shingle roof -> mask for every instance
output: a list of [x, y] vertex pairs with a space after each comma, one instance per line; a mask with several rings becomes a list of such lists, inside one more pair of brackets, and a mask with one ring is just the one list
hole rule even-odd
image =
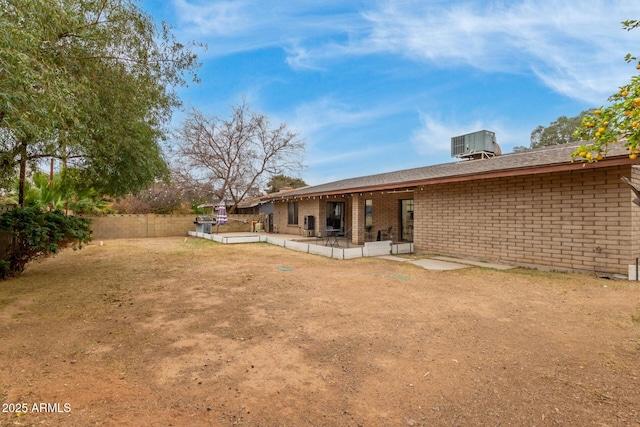
[[[594, 168], [623, 163], [634, 163], [627, 156], [628, 152], [618, 144], [612, 145], [610, 151], [605, 159], [595, 163], [583, 164], [579, 162], [571, 163], [571, 155], [581, 143], [570, 143], [551, 147], [506, 154], [490, 158], [458, 161], [442, 164], [346, 179], [319, 185], [301, 188], [286, 192], [286, 197], [327, 194], [397, 188], [404, 188], [446, 181], [477, 179], [499, 175], [517, 175], [539, 173], [552, 170], [569, 169], [578, 169], [582, 167]], [[268, 198], [275, 199], [282, 197], [282, 193]]]
[[265, 202], [262, 201], [263, 196], [257, 196], [255, 197], [250, 197], [239, 202], [237, 206], [239, 208], [243, 208], [243, 209], [256, 207]]

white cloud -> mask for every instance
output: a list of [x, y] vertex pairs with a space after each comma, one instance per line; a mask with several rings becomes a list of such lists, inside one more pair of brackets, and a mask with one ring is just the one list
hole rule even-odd
[[338, 61], [348, 61], [363, 55], [384, 55], [401, 56], [424, 66], [443, 68], [464, 65], [488, 72], [532, 74], [553, 91], [595, 105], [602, 102], [622, 84], [626, 83], [635, 70], [625, 64], [623, 58], [627, 52], [637, 53], [638, 30], [630, 32], [622, 31], [620, 21], [640, 17], [640, 2], [623, 0], [516, 0], [512, 1], [486, 0], [381, 0], [369, 2], [361, 9], [353, 3], [336, 0], [283, 2], [272, 0], [232, 0], [221, 1], [199, 0], [172, 0], [181, 32], [209, 44], [208, 57], [277, 46], [287, 53], [287, 64], [294, 70], [325, 70]]
[[328, 96], [306, 103], [298, 105], [295, 111], [293, 119], [291, 123], [292, 127], [304, 131], [304, 135], [311, 135], [330, 132], [335, 132], [350, 128], [358, 128], [372, 122], [377, 119], [385, 116], [391, 114], [391, 110], [374, 107], [366, 110], [353, 108], [353, 107], [330, 96]]
[[367, 137], [358, 132], [357, 141], [349, 140], [348, 134], [352, 130], [366, 129], [375, 125], [378, 121], [385, 120], [394, 113], [394, 107], [387, 105], [383, 107], [372, 106], [368, 109], [356, 108], [331, 96], [327, 96], [319, 99], [297, 106], [288, 123], [289, 127], [304, 136], [307, 142], [307, 163], [311, 166], [327, 164], [345, 163], [381, 155], [390, 148], [386, 145], [380, 145], [377, 140], [367, 141], [362, 139]]
[[372, 28], [368, 38], [359, 41], [368, 46], [370, 51], [388, 52], [442, 67], [458, 64], [464, 64], [489, 72], [500, 71], [514, 73], [533, 71], [542, 82], [554, 90], [570, 97], [591, 102], [604, 99], [618, 85], [628, 79], [630, 73], [623, 60], [624, 54], [637, 46], [637, 34], [629, 34], [621, 29], [620, 21], [637, 17], [640, 13], [640, 3], [621, 1], [566, 1], [472, 2], [430, 2], [389, 0], [381, 3], [379, 7], [365, 13], [364, 17], [371, 22]]
[[312, 61], [309, 53], [308, 49], [294, 42], [289, 46], [284, 48], [287, 53], [287, 63], [292, 69], [299, 70], [314, 70], [318, 71], [323, 70], [321, 66], [317, 65], [317, 61]]
[[[320, 2], [309, 0], [298, 0], [294, 2], [285, 2], [273, 0], [233, 0], [221, 1], [199, 0], [171, 0], [179, 23], [178, 31], [187, 38], [196, 38], [200, 41], [209, 44], [208, 56], [224, 55], [275, 46], [279, 46], [292, 54], [290, 61], [291, 67], [310, 68], [318, 68], [305, 62], [303, 43], [318, 47], [334, 37], [348, 34], [365, 24], [356, 11], [350, 9], [338, 0], [327, 0]], [[321, 48], [315, 52], [322, 52]]]
[[188, 27], [192, 33], [202, 36], [221, 36], [228, 37], [241, 34], [251, 27], [252, 23], [252, 15], [249, 11], [249, 4], [244, 1], [221, 1], [196, 4], [187, 0], [174, 0], [174, 6], [181, 27]]

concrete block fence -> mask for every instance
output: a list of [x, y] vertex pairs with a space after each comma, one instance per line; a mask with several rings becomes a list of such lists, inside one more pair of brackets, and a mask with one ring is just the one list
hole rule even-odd
[[[93, 239], [130, 238], [166, 237], [175, 236], [187, 236], [189, 231], [195, 231], [195, 222], [196, 215], [179, 215], [135, 214], [125, 214], [121, 215], [87, 216], [92, 222]], [[219, 226], [219, 233], [232, 232], [249, 232], [253, 221], [259, 221], [259, 215], [229, 215], [229, 223]]]

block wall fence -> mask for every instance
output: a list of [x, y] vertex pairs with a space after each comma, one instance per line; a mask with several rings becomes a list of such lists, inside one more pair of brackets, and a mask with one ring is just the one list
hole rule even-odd
[[[129, 214], [125, 215], [85, 216], [93, 221], [91, 225], [93, 239], [130, 238], [164, 237], [177, 236], [187, 236], [189, 231], [195, 231], [195, 222], [196, 215], [184, 215]], [[229, 215], [229, 224], [219, 225], [219, 232], [249, 232], [251, 228], [251, 222], [260, 220], [258, 215]], [[215, 223], [212, 229], [216, 230]]]

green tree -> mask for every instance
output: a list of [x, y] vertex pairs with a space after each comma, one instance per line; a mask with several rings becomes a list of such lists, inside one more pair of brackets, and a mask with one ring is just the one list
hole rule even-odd
[[304, 187], [308, 185], [305, 181], [301, 179], [288, 176], [283, 174], [279, 174], [271, 177], [271, 179], [267, 182], [267, 186], [266, 193], [274, 193], [279, 191], [283, 188], [288, 187], [295, 188], [299, 188]]
[[[43, 210], [59, 210], [63, 211], [84, 214], [97, 214], [107, 212], [108, 200], [100, 195], [94, 190], [90, 188], [85, 189], [71, 193], [69, 189], [64, 187], [64, 182], [60, 173], [55, 173], [51, 181], [49, 175], [37, 170], [25, 184], [24, 205], [26, 206], [39, 208]], [[17, 205], [17, 192], [9, 193], [8, 201]], [[16, 179], [15, 188], [17, 191], [18, 183]]]
[[186, 46], [174, 40], [170, 27], [164, 24], [159, 28], [150, 17], [137, 6], [135, 0], [0, 0], [0, 182], [6, 182], [19, 167], [19, 203], [23, 204], [27, 164], [45, 158], [57, 158], [63, 162], [63, 178], [69, 186], [80, 188], [93, 187], [97, 192], [118, 195], [148, 187], [156, 178], [167, 176], [168, 170], [160, 145], [173, 108], [180, 104], [174, 88], [187, 84], [185, 77], [188, 73], [197, 81], [194, 71], [199, 64], [191, 46]]
[[583, 118], [592, 113], [593, 109], [581, 112], [578, 116], [572, 117], [561, 116], [546, 127], [540, 125], [531, 132], [530, 141], [530, 146], [526, 147], [522, 146], [514, 147], [514, 152], [524, 151], [537, 148], [556, 145], [565, 144], [576, 140], [574, 134], [575, 130], [580, 124]]
[[[588, 142], [575, 150], [572, 157], [578, 160], [592, 162], [600, 160], [607, 155], [609, 144], [621, 143], [628, 149], [630, 158], [635, 159], [640, 151], [640, 75], [633, 75], [629, 83], [621, 87], [619, 91], [608, 98], [611, 103], [608, 107], [603, 106], [597, 109], [582, 119], [581, 123], [575, 132], [575, 137]], [[640, 20], [630, 20], [622, 23], [624, 28], [628, 31], [640, 27]], [[625, 58], [627, 63], [637, 63], [636, 69], [640, 71], [640, 64], [637, 57], [627, 54]]]
[[54, 176], [52, 183], [47, 175], [41, 172], [37, 172], [33, 174], [32, 179], [25, 184], [25, 191], [24, 204], [30, 206], [36, 207], [45, 210], [63, 210], [65, 207], [65, 195], [62, 189], [62, 184], [60, 175]]

